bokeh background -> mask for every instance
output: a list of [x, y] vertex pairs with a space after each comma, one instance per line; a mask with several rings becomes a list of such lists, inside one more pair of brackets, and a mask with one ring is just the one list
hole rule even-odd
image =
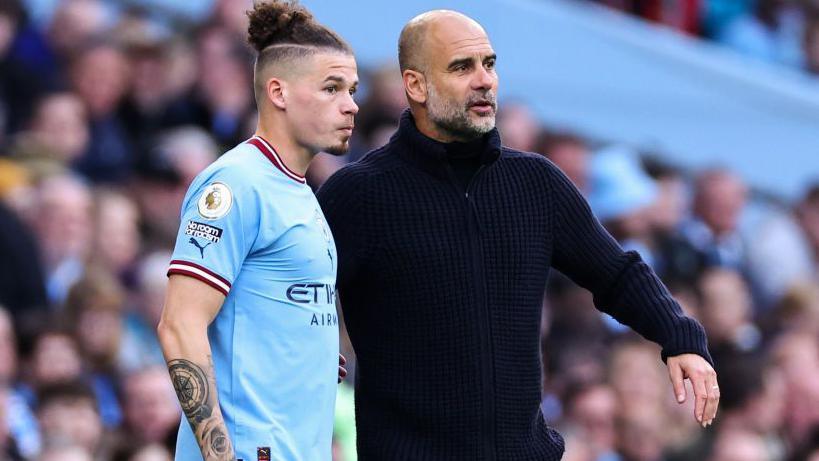
[[[357, 54], [362, 82], [353, 148], [345, 158], [319, 155], [307, 174], [315, 188], [338, 168], [389, 140], [406, 105], [395, 58], [398, 33], [408, 18], [428, 9], [446, 7], [469, 13], [485, 26], [496, 49], [501, 80], [499, 125], [505, 145], [546, 156], [562, 168], [588, 199], [596, 215], [625, 248], [638, 250], [660, 275], [687, 311], [705, 325], [720, 378], [722, 401], [716, 424], [704, 430], [695, 424], [691, 402], [677, 406], [658, 349], [594, 309], [590, 294], [558, 274], [550, 279], [543, 311], [543, 413], [567, 437], [566, 461], [819, 461], [819, 0], [421, 0], [406, 2], [305, 0], [317, 17], [349, 40]], [[251, 136], [256, 120], [252, 91], [252, 53], [244, 41], [248, 0], [0, 0], [0, 460], [85, 461], [89, 460], [162, 461], [171, 459], [180, 413], [155, 334], [166, 285], [165, 273], [179, 222], [179, 206], [192, 177], [227, 149]], [[355, 460], [353, 404], [354, 354], [344, 339], [350, 375], [338, 392], [334, 460]]]

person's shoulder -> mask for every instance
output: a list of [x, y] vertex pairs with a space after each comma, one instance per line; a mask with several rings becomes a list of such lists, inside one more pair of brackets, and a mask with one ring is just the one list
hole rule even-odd
[[558, 173], [560, 170], [553, 162], [543, 155], [536, 153], [522, 151], [503, 146], [500, 159], [507, 162], [524, 165], [530, 171], [537, 173], [545, 174], [549, 175]]
[[217, 171], [224, 175], [244, 177], [256, 177], [267, 170], [262, 168], [268, 160], [266, 159], [257, 151], [255, 146], [247, 143], [242, 143], [227, 151], [214, 162], [211, 166]]
[[226, 152], [200, 172], [191, 184], [191, 188], [198, 188], [207, 187], [214, 183], [220, 183], [226, 186], [234, 193], [242, 193], [251, 191], [259, 187], [263, 176], [264, 168], [260, 168], [259, 156], [253, 153], [246, 144], [241, 144]]
[[358, 187], [387, 170], [392, 162], [387, 143], [387, 145], [370, 151], [357, 161], [346, 164], [332, 175], [325, 184], [334, 187]]

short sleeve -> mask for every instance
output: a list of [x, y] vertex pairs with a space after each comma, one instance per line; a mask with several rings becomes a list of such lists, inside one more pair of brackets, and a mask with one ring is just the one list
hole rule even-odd
[[180, 274], [198, 279], [227, 295], [245, 259], [251, 251], [259, 231], [261, 216], [260, 201], [255, 191], [241, 175], [223, 170], [218, 170], [210, 174], [205, 174], [194, 181], [187, 193], [182, 206], [181, 221], [168, 274]]

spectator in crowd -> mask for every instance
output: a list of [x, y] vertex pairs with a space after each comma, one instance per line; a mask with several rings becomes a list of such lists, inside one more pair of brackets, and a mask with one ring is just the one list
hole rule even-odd
[[[383, 64], [365, 76], [369, 88], [366, 95], [360, 105], [360, 115], [356, 120], [356, 128], [352, 138], [350, 151], [346, 156], [346, 160], [350, 162], [358, 160], [367, 152], [383, 144], [390, 138], [397, 128], [401, 112], [406, 108], [406, 101], [403, 91], [403, 84], [400, 78], [400, 74], [395, 63], [391, 62]], [[313, 164], [310, 168], [322, 167], [324, 171], [318, 179], [311, 182], [315, 187], [321, 184], [342, 165], [338, 159], [317, 157], [318, 165]], [[331, 165], [325, 167], [326, 162]]]
[[124, 194], [110, 189], [103, 189], [96, 192], [93, 247], [95, 251], [92, 257], [94, 262], [113, 274], [122, 282], [126, 284], [132, 283], [133, 273], [138, 255], [140, 251], [139, 216], [138, 210], [133, 200]]
[[772, 314], [773, 318], [767, 326], [771, 329], [768, 333], [791, 332], [797, 332], [819, 337], [819, 285], [805, 281], [794, 283], [781, 297]]
[[801, 332], [785, 332], [776, 338], [772, 346], [771, 353], [774, 362], [782, 372], [786, 384], [785, 399], [785, 422], [783, 426], [787, 443], [794, 448], [800, 446], [808, 440], [814, 427], [819, 426], [819, 346], [815, 336]]
[[112, 428], [118, 425], [122, 417], [122, 412], [118, 399], [118, 383], [117, 378], [123, 323], [124, 288], [114, 276], [97, 266], [89, 268], [83, 277], [72, 288], [66, 301], [65, 312], [69, 326], [78, 340], [86, 374], [99, 404], [99, 411], [103, 424], [107, 427]]
[[543, 130], [537, 141], [535, 151], [545, 156], [558, 166], [569, 178], [578, 189], [585, 194], [588, 192], [588, 169], [590, 154], [586, 141], [577, 135], [569, 132]]
[[745, 260], [745, 251], [743, 242], [739, 232], [739, 219], [746, 203], [747, 187], [735, 174], [723, 169], [705, 170], [697, 176], [694, 188], [693, 217], [683, 225], [681, 231], [687, 245], [695, 257], [703, 261], [703, 267], [714, 266], [743, 269]]
[[123, 380], [124, 386], [124, 423], [122, 428], [123, 434], [131, 442], [139, 446], [156, 445], [173, 447], [181, 413], [174, 390], [167, 376], [167, 369], [159, 364], [124, 376]]
[[746, 283], [738, 271], [721, 268], [711, 268], [701, 274], [698, 284], [698, 291], [701, 297], [699, 316], [709, 335], [710, 350], [731, 350], [748, 351], [755, 350], [759, 345], [761, 338], [761, 334], [758, 327], [753, 322], [753, 308], [751, 294]]
[[90, 387], [80, 382], [70, 381], [45, 387], [39, 391], [37, 413], [46, 450], [55, 445], [77, 445], [93, 455], [95, 460], [106, 460], [109, 447], [104, 439], [104, 431], [93, 392]]
[[528, 152], [534, 151], [539, 134], [539, 126], [538, 121], [528, 107], [521, 103], [513, 103], [505, 103], [501, 111], [500, 109], [497, 116], [497, 124], [499, 131], [503, 133], [503, 139], [504, 145], [517, 150]]
[[22, 128], [25, 122], [30, 116], [33, 104], [37, 97], [45, 88], [45, 84], [39, 74], [33, 71], [30, 65], [23, 61], [13, 53], [13, 46], [19, 31], [25, 24], [26, 12], [18, 0], [5, 0], [0, 5], [0, 116], [0, 146], [6, 145], [7, 140], [6, 136], [16, 132]]
[[84, 45], [77, 51], [71, 61], [70, 74], [73, 87], [83, 102], [88, 112], [90, 121], [90, 146], [84, 156], [78, 159], [75, 165], [78, 170], [94, 182], [112, 182], [123, 181], [130, 177], [136, 160], [128, 134], [117, 111], [128, 87], [129, 75], [125, 55], [116, 45], [104, 42], [93, 42]]
[[654, 206], [649, 214], [649, 218], [655, 235], [660, 236], [674, 233], [685, 218], [689, 208], [687, 187], [682, 171], [676, 167], [666, 163], [659, 159], [654, 155], [643, 156], [642, 163], [645, 173], [653, 179], [657, 189], [657, 195]]
[[146, 159], [140, 167], [134, 186], [133, 194], [138, 205], [142, 219], [142, 230], [143, 248], [149, 250], [169, 247], [174, 240], [179, 224], [178, 204], [182, 202], [188, 185], [184, 182], [183, 173], [172, 160], [169, 150], [165, 149], [166, 143], [160, 143], [146, 155]]
[[167, 83], [171, 64], [167, 42], [159, 38], [146, 38], [136, 36], [126, 43], [125, 52], [131, 74], [130, 87], [119, 108], [118, 113], [123, 124], [136, 148], [138, 162], [144, 161], [143, 154], [151, 149], [157, 137], [168, 126], [168, 107], [174, 96], [170, 87]]
[[620, 244], [626, 250], [638, 251], [645, 262], [653, 267], [656, 260], [653, 250], [651, 218], [649, 213], [654, 209], [658, 194], [656, 184], [643, 170], [636, 153], [625, 147], [613, 146], [597, 152], [591, 161], [589, 192], [589, 204], [596, 216], [608, 231]]
[[235, 42], [229, 30], [217, 25], [212, 25], [202, 29], [198, 35], [196, 64], [200, 70], [198, 82], [193, 94], [170, 108], [169, 122], [176, 124], [195, 124], [212, 134], [221, 148], [236, 145], [251, 136], [253, 130], [248, 128], [247, 119], [254, 115], [252, 85], [250, 69], [251, 58], [246, 48]]
[[782, 64], [793, 67], [802, 67], [802, 36], [804, 24], [803, 12], [792, 2], [788, 0], [758, 0], [753, 11], [739, 17], [725, 28], [718, 38], [719, 42], [753, 58], [772, 63]]
[[[664, 389], [667, 380], [667, 376], [661, 365], [654, 360], [658, 351], [657, 347], [647, 342], [634, 340], [628, 340], [620, 342], [614, 346], [608, 364], [608, 375], [607, 380], [618, 397], [618, 401], [623, 402], [638, 400], [648, 406], [661, 406], [665, 400], [666, 395]], [[640, 376], [640, 380], [634, 380], [633, 376]]]
[[64, 300], [70, 288], [83, 274], [86, 260], [91, 248], [93, 233], [93, 197], [91, 189], [80, 177], [63, 174], [46, 178], [38, 187], [35, 228], [44, 264], [48, 300], [54, 305], [59, 306]]
[[719, 433], [715, 442], [713, 451], [706, 461], [768, 461], [771, 459], [762, 437], [749, 431], [737, 430], [727, 430]]
[[192, 126], [186, 126], [173, 129], [163, 133], [158, 137], [155, 155], [151, 160], [161, 162], [168, 162], [172, 169], [179, 174], [181, 183], [187, 186], [193, 181], [194, 177], [218, 157], [218, 146], [206, 130]]
[[725, 27], [739, 17], [752, 13], [756, 0], [706, 0], [701, 2], [702, 14], [702, 22], [701, 30], [704, 36], [711, 39], [721, 36]]
[[55, 3], [57, 7], [48, 29], [48, 42], [51, 46], [56, 67], [55, 72], [62, 73], [63, 78], [67, 77], [67, 70], [68, 62], [74, 52], [94, 38], [103, 35], [112, 25], [113, 18], [110, 11], [106, 9], [105, 4], [99, 0], [65, 0]]
[[[28, 132], [18, 136], [14, 150], [17, 158], [23, 162], [51, 161], [56, 164], [50, 168], [66, 168], [85, 155], [89, 147], [90, 134], [86, 110], [81, 100], [72, 92], [55, 92], [44, 95], [35, 105], [33, 117], [30, 124]], [[37, 165], [33, 165], [36, 174]]]
[[64, 382], [80, 380], [82, 378], [83, 368], [82, 358], [77, 340], [65, 329], [53, 326], [44, 329], [36, 335], [33, 341], [31, 354], [28, 360], [30, 369], [28, 380], [29, 393], [28, 398], [30, 402], [36, 403], [36, 393], [41, 389], [47, 386]]
[[248, 17], [246, 13], [249, 7], [249, 3], [245, 0], [215, 0], [212, 8], [213, 14], [210, 20], [224, 27], [233, 34], [234, 40], [241, 42], [245, 40], [248, 27]]
[[147, 255], [141, 260], [136, 276], [137, 292], [133, 300], [130, 310], [126, 313], [121, 346], [121, 352], [118, 358], [120, 368], [128, 373], [155, 365], [164, 365], [165, 361], [155, 332], [160, 320], [167, 282], [167, 278], [164, 271], [171, 258], [171, 252], [167, 250], [158, 250]]
[[746, 235], [746, 260], [748, 275], [752, 282], [760, 313], [767, 314], [794, 285], [803, 282], [809, 282], [816, 278], [816, 264], [810, 242], [799, 223], [799, 215], [787, 207], [781, 205], [765, 206], [765, 210], [749, 228], [753, 230]]
[[18, 381], [18, 371], [17, 342], [11, 315], [0, 306], [0, 409], [0, 446], [4, 445], [2, 440], [8, 440], [7, 446], [26, 458], [31, 458], [40, 451], [40, 438], [36, 420], [25, 398], [21, 385]]
[[595, 461], [619, 461], [619, 457], [616, 453], [616, 433], [615, 420], [619, 410], [617, 396], [613, 389], [607, 385], [600, 383], [595, 384], [581, 384], [574, 389], [570, 390], [565, 397], [567, 407], [566, 420], [567, 424], [575, 427], [582, 434], [582, 438], [589, 448], [591, 459]]
[[765, 444], [767, 452], [766, 459], [783, 459], [787, 447], [779, 432], [783, 424], [785, 415], [786, 385], [781, 371], [758, 354], [728, 354], [720, 357], [719, 364], [720, 374], [726, 376], [722, 381], [725, 398], [723, 412], [718, 432], [733, 431], [746, 431], [761, 437]]
[[627, 405], [622, 405], [614, 423], [617, 435], [617, 451], [623, 461], [662, 461], [666, 459], [664, 453], [670, 438], [668, 433], [663, 429], [670, 426], [669, 419], [661, 407], [654, 405]]

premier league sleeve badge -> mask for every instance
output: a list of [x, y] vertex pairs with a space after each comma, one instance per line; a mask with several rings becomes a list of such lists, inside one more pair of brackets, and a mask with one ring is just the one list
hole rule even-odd
[[206, 187], [200, 196], [198, 203], [198, 210], [200, 215], [205, 218], [211, 220], [218, 219], [226, 215], [229, 211], [232, 205], [232, 193], [229, 187], [223, 183], [219, 182], [214, 182]]

